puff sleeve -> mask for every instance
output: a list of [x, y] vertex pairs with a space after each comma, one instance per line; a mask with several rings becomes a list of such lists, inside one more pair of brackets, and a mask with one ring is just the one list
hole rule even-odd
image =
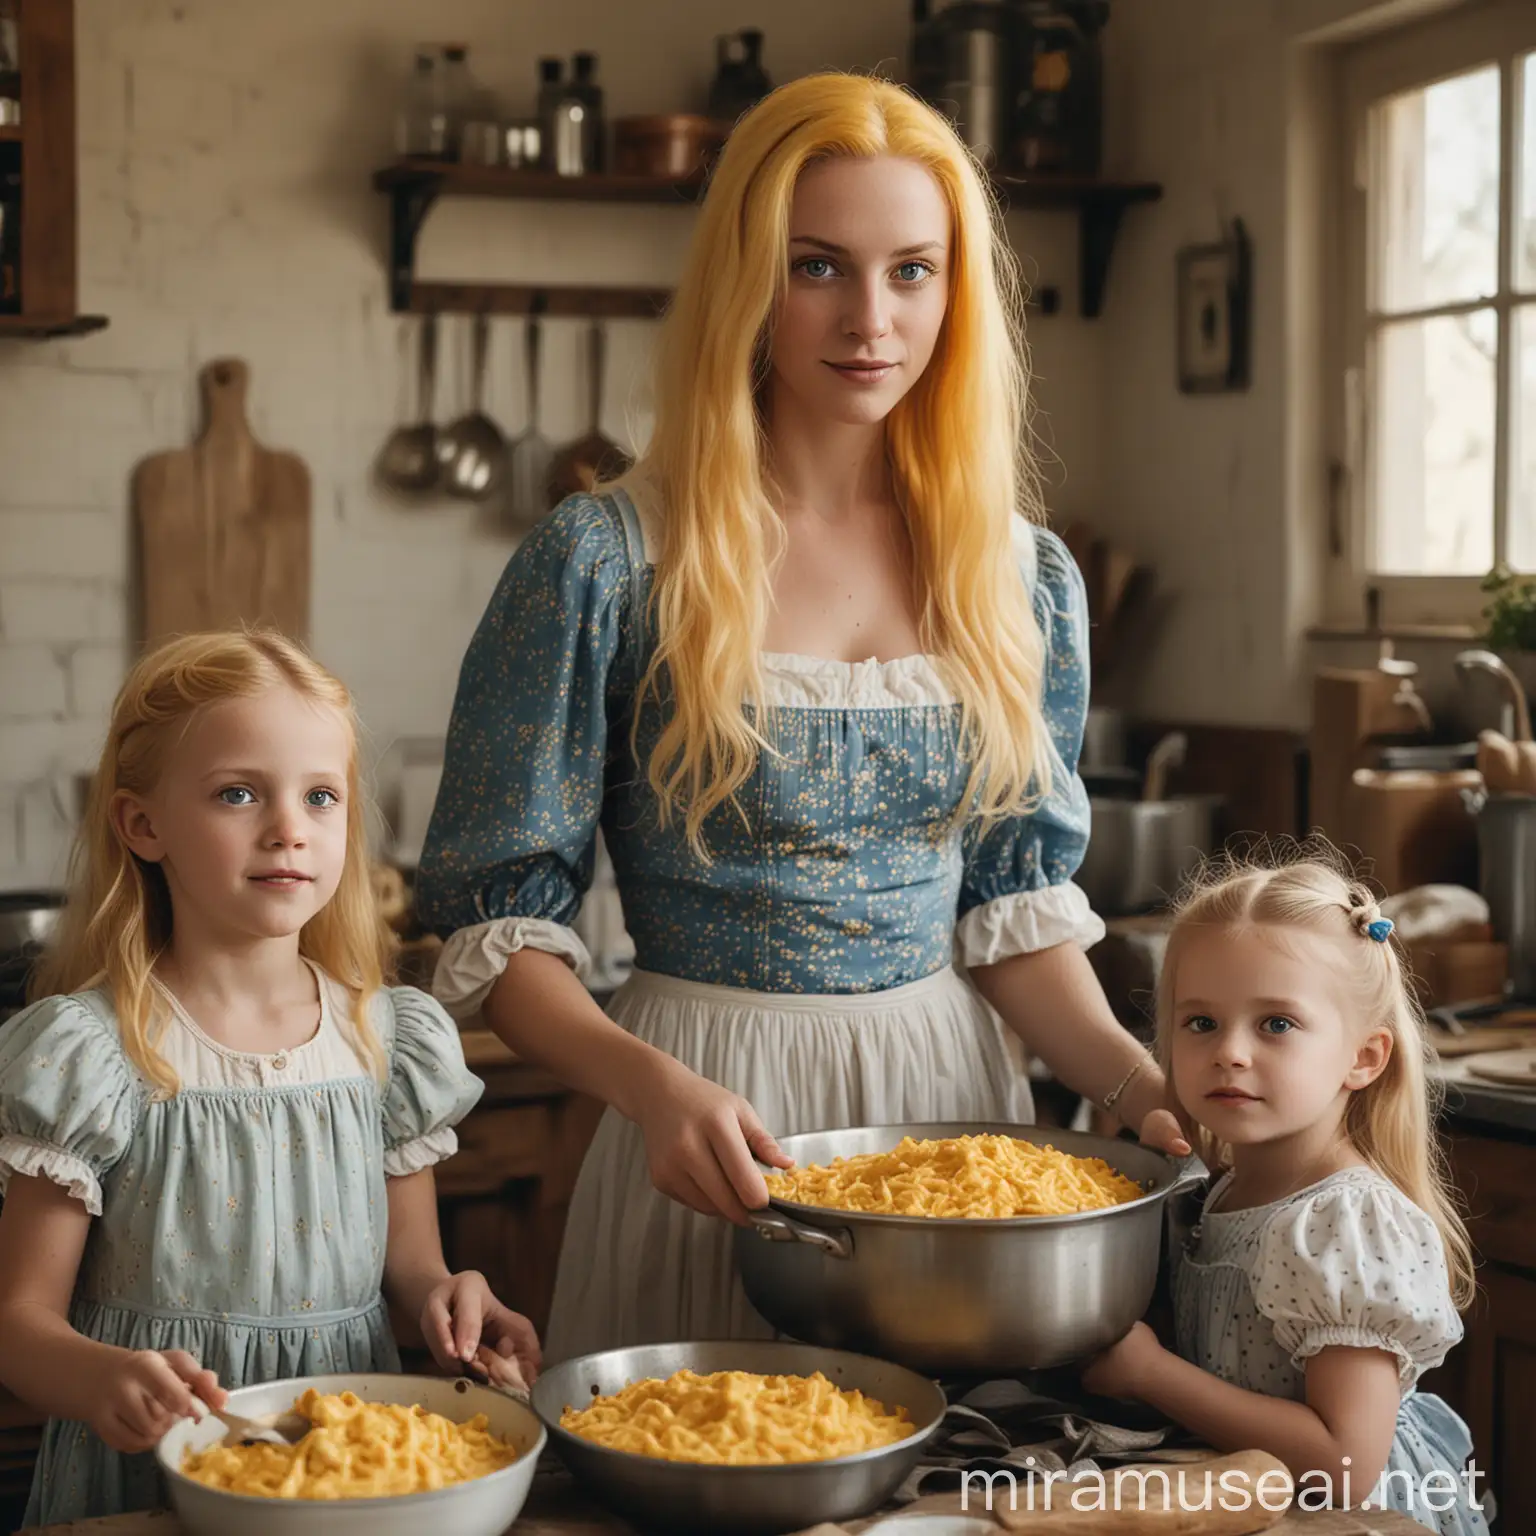
[[1078, 771], [1089, 696], [1088, 608], [1084, 581], [1065, 545], [1054, 533], [1022, 522], [1014, 542], [1045, 645], [1042, 710], [1051, 752], [1051, 793], [1028, 814], [992, 824], [968, 835], [956, 937], [957, 959], [969, 968], [1068, 942], [1087, 948], [1104, 936], [1104, 925], [1073, 878], [1083, 859], [1089, 836], [1089, 800]]
[[528, 946], [558, 954], [584, 976], [591, 960], [571, 925], [592, 878], [608, 748], [609, 685], [628, 621], [632, 558], [612, 499], [578, 496], [567, 499], [527, 537], [510, 561], [464, 657], [447, 737], [444, 770], [417, 877], [416, 902], [424, 924], [446, 940], [433, 983], [437, 997], [458, 1018], [477, 1010], [514, 953]]
[[0, 1195], [14, 1173], [48, 1178], [82, 1202], [93, 1217], [102, 1214], [102, 1178], [128, 1152], [147, 1093], [125, 1056], [113, 1025], [76, 996], [58, 996], [40, 1000], [13, 1018], [0, 1032]]
[[1274, 1326], [1277, 1340], [1300, 1370], [1321, 1349], [1336, 1345], [1387, 1350], [1398, 1359], [1400, 1386], [1406, 1392], [1422, 1373], [1438, 1365], [1462, 1336], [1463, 1326], [1452, 1302], [1442, 1240], [1432, 1218], [1388, 1182], [1335, 1184], [1281, 1209], [1263, 1230], [1252, 1281], [1255, 1305]]
[[457, 1026], [436, 1001], [415, 988], [390, 988], [393, 1022], [389, 1053], [389, 1073], [382, 1104], [385, 1175], [392, 1177], [408, 1176], [452, 1156], [458, 1145], [453, 1127], [471, 1110], [483, 1093], [483, 1084], [466, 1067]]

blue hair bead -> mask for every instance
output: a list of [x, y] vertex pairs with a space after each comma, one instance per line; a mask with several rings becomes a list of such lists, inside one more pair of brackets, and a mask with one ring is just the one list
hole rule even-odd
[[1394, 930], [1394, 922], [1390, 919], [1383, 917], [1371, 921], [1367, 926], [1366, 932], [1371, 939], [1379, 943], [1384, 943]]

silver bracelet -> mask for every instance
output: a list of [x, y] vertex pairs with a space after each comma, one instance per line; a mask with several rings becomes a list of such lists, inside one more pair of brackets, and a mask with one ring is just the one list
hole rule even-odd
[[1150, 1058], [1144, 1051], [1136, 1062], [1117, 1085], [1101, 1102], [1101, 1108], [1107, 1112], [1112, 1111], [1124, 1092], [1132, 1082], [1150, 1063]]

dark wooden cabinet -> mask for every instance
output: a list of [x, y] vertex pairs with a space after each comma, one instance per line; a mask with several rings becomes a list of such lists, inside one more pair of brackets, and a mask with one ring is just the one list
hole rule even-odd
[[84, 333], [106, 325], [105, 318], [78, 313], [77, 150], [74, 0], [17, 0], [21, 123], [0, 129], [0, 159], [19, 171], [20, 201], [10, 204], [12, 218], [18, 218], [19, 313], [0, 313], [0, 340], [13, 337], [39, 338]]
[[436, 1171], [444, 1251], [451, 1269], [480, 1269], [498, 1296], [531, 1319], [542, 1335], [546, 1326], [568, 1206], [580, 1166], [603, 1109], [599, 1102], [571, 1091], [537, 1069], [516, 1060], [492, 1035], [477, 1032], [464, 1035], [466, 1061], [487, 1085], [483, 1100], [458, 1128], [460, 1151]]
[[1477, 1464], [1489, 1477], [1477, 1486], [1491, 1488], [1498, 1502], [1498, 1531], [1513, 1533], [1536, 1532], [1536, 1296], [1536, 1144], [1460, 1129], [1450, 1140], [1451, 1163], [1479, 1260], [1478, 1297], [1465, 1318], [1466, 1338], [1442, 1369], [1424, 1376], [1420, 1386], [1445, 1398], [1466, 1420], [1472, 1433]]

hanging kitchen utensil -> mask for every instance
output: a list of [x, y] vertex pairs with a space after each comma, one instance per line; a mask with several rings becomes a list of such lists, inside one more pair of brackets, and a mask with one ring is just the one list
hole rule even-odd
[[1160, 738], [1149, 755], [1141, 798], [1147, 802], [1160, 801], [1166, 798], [1166, 784], [1169, 770], [1183, 765], [1187, 754], [1188, 740], [1184, 732], [1172, 731]]
[[421, 319], [419, 331], [416, 422], [397, 427], [386, 441], [376, 462], [379, 481], [390, 489], [407, 494], [421, 493], [432, 489], [438, 482], [437, 432], [434, 424], [437, 358], [437, 317], [429, 313]]
[[532, 527], [549, 509], [548, 483], [553, 447], [540, 431], [539, 418], [542, 337], [539, 313], [535, 310], [529, 314], [524, 327], [524, 355], [527, 389], [527, 421], [524, 431], [511, 443], [509, 455], [510, 471], [509, 519], [515, 528], [525, 530]]
[[489, 343], [489, 319], [483, 311], [474, 317], [472, 336], [472, 376], [470, 409], [450, 424], [438, 437], [437, 452], [438, 466], [444, 490], [461, 499], [487, 500], [500, 488], [505, 473], [507, 445], [500, 429], [484, 410], [484, 389]]
[[133, 475], [132, 497], [139, 534], [143, 640], [152, 643], [177, 634], [265, 623], [303, 642], [309, 631], [311, 482], [308, 469], [297, 455], [265, 449], [255, 440], [244, 414], [250, 373], [246, 362], [228, 357], [210, 363], [200, 373], [207, 423], [193, 447], [155, 454], [141, 461]]
[[601, 432], [602, 395], [605, 360], [605, 333], [601, 321], [593, 320], [589, 332], [590, 421], [587, 432], [556, 455], [549, 472], [548, 493], [552, 505], [571, 495], [590, 491], [601, 481], [612, 479], [623, 473], [631, 463], [629, 455]]

